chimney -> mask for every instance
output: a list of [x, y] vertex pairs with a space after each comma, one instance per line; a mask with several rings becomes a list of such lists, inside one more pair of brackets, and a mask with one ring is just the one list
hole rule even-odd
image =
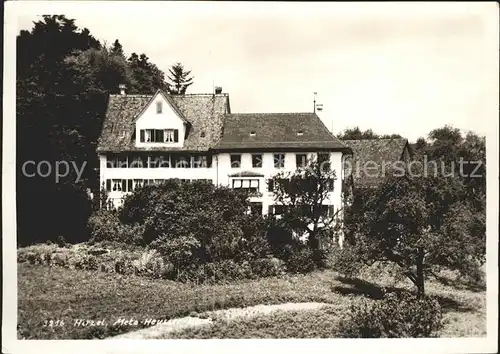
[[221, 94], [222, 92], [222, 87], [218, 86], [216, 86], [215, 89], [215, 94]]
[[120, 95], [126, 95], [126, 85], [124, 84], [120, 84], [119, 87], [120, 91]]

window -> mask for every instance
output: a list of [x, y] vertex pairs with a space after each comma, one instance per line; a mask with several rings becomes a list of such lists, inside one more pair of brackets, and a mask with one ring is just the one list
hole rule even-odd
[[327, 190], [330, 192], [334, 191], [334, 180], [332, 179], [328, 179], [326, 183], [327, 185]]
[[178, 156], [176, 160], [175, 167], [178, 168], [190, 168], [190, 157], [184, 156]]
[[122, 191], [123, 187], [122, 182], [122, 180], [114, 180], [116, 179], [112, 180], [112, 191]]
[[303, 131], [301, 130], [297, 132], [297, 136], [302, 136], [303, 135]]
[[237, 189], [244, 189], [250, 192], [255, 193], [259, 192], [259, 180], [257, 179], [233, 179], [232, 184], [232, 188]]
[[298, 168], [302, 168], [306, 167], [307, 163], [307, 155], [305, 154], [296, 154], [296, 167]]
[[143, 185], [144, 184], [142, 179], [137, 179], [133, 180], [133, 190], [135, 190], [142, 187]]
[[174, 142], [178, 142], [178, 129], [140, 129], [140, 142], [145, 142], [162, 143], [167, 142], [169, 143]]
[[269, 192], [273, 192], [274, 190], [274, 180], [272, 179], [268, 179], [268, 190]]
[[323, 218], [324, 217], [330, 218], [334, 216], [334, 206], [332, 205], [321, 205], [320, 208], [320, 214]]
[[119, 166], [119, 159], [117, 155], [113, 154], [109, 154], [107, 157], [107, 168], [118, 168]]
[[231, 154], [230, 156], [231, 168], [237, 168], [241, 167], [241, 154]]
[[250, 134], [250, 136], [256, 136], [256, 132], [255, 131], [251, 131]]
[[162, 168], [170, 168], [171, 166], [170, 155], [166, 154], [168, 155], [161, 156], [158, 160], [157, 159], [158, 165], [157, 167]]
[[274, 215], [280, 215], [284, 213], [285, 209], [284, 205], [273, 205], [269, 207], [269, 209], [270, 213]]
[[261, 215], [262, 215], [263, 206], [261, 202], [251, 202], [250, 205], [250, 211], [252, 214]]
[[156, 112], [157, 114], [161, 114], [162, 112], [162, 101], [157, 101], [156, 104]]
[[165, 136], [165, 142], [174, 142], [174, 130], [172, 129], [167, 129], [164, 134]]
[[141, 156], [137, 156], [137, 155], [129, 158], [130, 163], [129, 166], [131, 168], [143, 168], [147, 167], [147, 158], [142, 158]]
[[159, 158], [154, 156], [149, 156], [148, 161], [148, 167], [151, 168], [157, 168], [159, 165]]
[[255, 168], [262, 168], [262, 154], [252, 154], [252, 166]]
[[284, 168], [285, 164], [285, 154], [281, 153], [277, 153], [279, 154], [274, 154], [274, 167], [277, 168]]
[[192, 164], [193, 168], [206, 168], [207, 166], [207, 157], [202, 155], [198, 156], [193, 156], [192, 159]]
[[317, 156], [317, 161], [320, 166], [323, 164], [325, 164], [325, 166], [329, 166], [329, 162], [330, 158], [329, 153], [318, 153]]

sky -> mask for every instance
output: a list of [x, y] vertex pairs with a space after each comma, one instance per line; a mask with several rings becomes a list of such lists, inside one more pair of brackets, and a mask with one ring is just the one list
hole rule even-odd
[[131, 52], [144, 53], [165, 73], [174, 62], [181, 62], [194, 75], [194, 82], [187, 93], [212, 93], [214, 86], [222, 86], [224, 92], [229, 93], [232, 112], [308, 112], [313, 110], [313, 92], [317, 92], [316, 102], [323, 104], [323, 111], [317, 112], [327, 127], [337, 134], [344, 129], [358, 126], [381, 134], [397, 133], [413, 141], [446, 124], [485, 135], [491, 127], [498, 125], [498, 8], [496, 4], [454, 3], [295, 3], [277, 2], [268, 3], [224, 2], [68, 2], [34, 3], [17, 13], [18, 29], [30, 29], [41, 14], [62, 14], [75, 19], [78, 27], [86, 27], [98, 39], [109, 44], [118, 38], [128, 56]]

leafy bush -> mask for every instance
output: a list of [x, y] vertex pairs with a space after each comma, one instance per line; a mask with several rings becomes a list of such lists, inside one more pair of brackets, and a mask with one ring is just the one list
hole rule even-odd
[[170, 179], [165, 185], [146, 186], [127, 197], [119, 214], [120, 220], [126, 224], [140, 223], [144, 228], [144, 241], [159, 252], [175, 269], [176, 277], [200, 279], [201, 273], [213, 278], [212, 273], [220, 273], [222, 278], [240, 278], [239, 270], [231, 270], [231, 260], [237, 264], [267, 257], [271, 252], [265, 236], [267, 223], [261, 216], [247, 214], [248, 204], [247, 196], [244, 192], [197, 181], [190, 183], [181, 183]]
[[359, 272], [365, 265], [362, 261], [360, 254], [357, 252], [357, 248], [351, 244], [346, 247], [341, 248], [337, 246], [334, 246], [328, 256], [327, 263], [327, 267], [334, 270], [340, 274], [344, 276], [349, 277], [357, 276]]
[[316, 269], [316, 264], [314, 260], [314, 253], [309, 247], [305, 246], [295, 248], [293, 250], [285, 261], [286, 268], [288, 272], [295, 273], [307, 273], [312, 271]]
[[253, 274], [262, 277], [278, 276], [284, 274], [284, 262], [277, 258], [262, 258], [256, 260], [251, 263], [251, 269]]
[[408, 292], [404, 292], [400, 294], [393, 293], [385, 295], [384, 299], [368, 303], [366, 300], [357, 305], [353, 305], [347, 319], [341, 321], [340, 330], [341, 337], [356, 338], [397, 338], [420, 337], [430, 337], [435, 335], [436, 331], [441, 328], [442, 315], [440, 306], [437, 300], [428, 297], [424, 298], [420, 298]]
[[91, 215], [88, 221], [88, 225], [90, 230], [90, 238], [89, 242], [92, 243], [104, 241], [112, 241], [138, 245], [142, 245], [143, 241], [142, 237], [144, 232], [144, 227], [136, 223], [137, 224], [125, 224], [121, 223], [118, 217], [117, 211], [100, 210]]

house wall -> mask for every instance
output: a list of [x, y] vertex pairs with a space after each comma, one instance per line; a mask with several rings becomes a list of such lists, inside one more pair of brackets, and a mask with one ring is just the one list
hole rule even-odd
[[[141, 147], [157, 147], [161, 146], [176, 147], [182, 148], [184, 144], [185, 130], [185, 123], [177, 114], [166, 100], [161, 94], [158, 94], [152, 102], [146, 109], [136, 122], [136, 146]], [[177, 129], [179, 132], [179, 139], [177, 143], [150, 143], [146, 142], [142, 143], [140, 141], [140, 129]], [[157, 102], [162, 102], [162, 113], [157, 113], [156, 108]]]
[[[298, 151], [296, 152], [285, 152], [285, 164], [284, 168], [274, 168], [274, 153], [262, 153], [263, 157], [263, 164], [261, 168], [256, 168], [252, 167], [252, 153], [241, 153], [241, 167], [231, 167], [230, 158], [231, 153], [221, 153], [213, 156], [212, 164], [212, 168], [108, 168], [106, 165], [106, 155], [100, 154], [100, 180], [101, 186], [105, 185], [106, 179], [165, 179], [174, 178], [194, 180], [197, 179], [204, 179], [211, 180], [214, 184], [232, 187], [232, 178], [245, 179], [245, 177], [229, 177], [229, 175], [244, 171], [249, 171], [262, 174], [262, 177], [247, 177], [246, 178], [259, 180], [259, 191], [263, 195], [249, 198], [251, 202], [261, 202], [263, 207], [263, 213], [267, 213], [269, 205], [274, 205], [273, 193], [268, 191], [268, 186], [267, 181], [281, 171], [292, 172], [296, 170], [296, 153], [305, 153]], [[334, 188], [325, 204], [334, 206], [335, 211], [342, 207], [341, 193], [342, 191], [342, 152], [330, 152], [330, 163], [337, 174], [337, 178], [334, 184]], [[125, 193], [116, 191], [110, 191], [109, 196], [117, 207], [121, 204], [121, 199]], [[315, 157], [316, 153], [307, 153], [308, 158]]]
[[[233, 178], [245, 178], [243, 177], [229, 177], [229, 175], [245, 171], [255, 172], [263, 175], [263, 177], [247, 177], [253, 179], [259, 179], [260, 192], [263, 194], [262, 197], [252, 197], [249, 201], [262, 202], [263, 206], [263, 212], [267, 214], [268, 206], [274, 204], [273, 193], [268, 191], [268, 185], [267, 181], [280, 172], [292, 172], [296, 170], [296, 154], [305, 152], [298, 151], [296, 152], [280, 152], [285, 154], [285, 164], [284, 168], [274, 168], [274, 152], [270, 153], [262, 153], [263, 157], [263, 164], [262, 168], [256, 168], [252, 167], [252, 153], [241, 153], [241, 167], [232, 167], [230, 161], [230, 153], [222, 153], [218, 155], [219, 165], [218, 173], [219, 179], [219, 184], [230, 186]], [[341, 166], [342, 152], [330, 152], [330, 160], [332, 167], [337, 173], [337, 179], [334, 185], [334, 191], [330, 194], [329, 199], [324, 203], [330, 205], [334, 205], [336, 211], [341, 205], [341, 190], [342, 186], [341, 181]], [[307, 153], [309, 159], [317, 154], [314, 153]], [[278, 150], [276, 153], [280, 153]]]

